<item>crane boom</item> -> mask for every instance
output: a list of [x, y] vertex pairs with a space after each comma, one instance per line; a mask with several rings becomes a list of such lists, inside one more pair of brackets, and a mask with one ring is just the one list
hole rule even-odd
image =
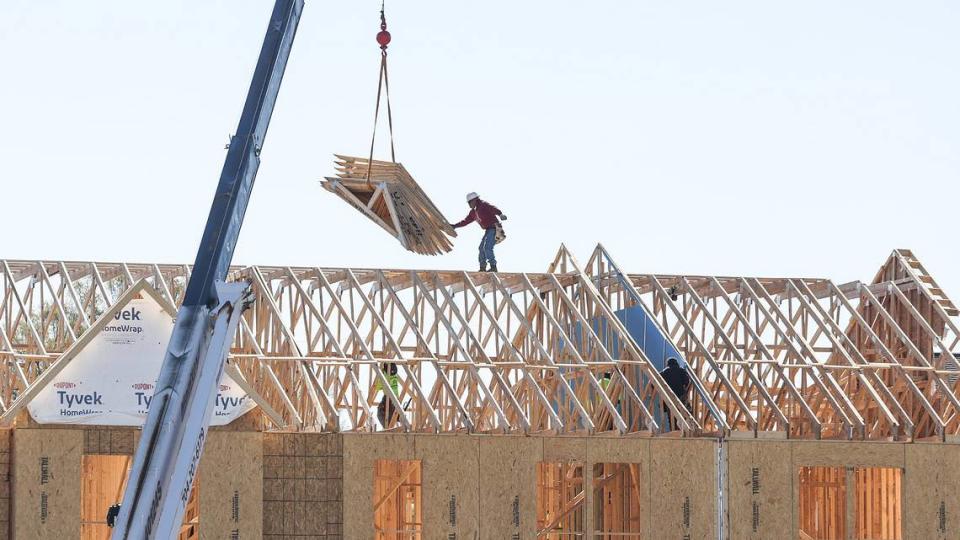
[[232, 137], [183, 302], [178, 314], [134, 459], [125, 494], [112, 536], [112, 540], [169, 539], [177, 537], [199, 463], [224, 362], [246, 302], [249, 284], [225, 282], [260, 161], [259, 156], [303, 7], [303, 0], [276, 0], [236, 134]]

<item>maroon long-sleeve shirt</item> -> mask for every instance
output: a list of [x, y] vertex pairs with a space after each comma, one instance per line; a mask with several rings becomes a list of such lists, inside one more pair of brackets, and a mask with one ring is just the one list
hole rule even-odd
[[488, 229], [494, 227], [499, 221], [498, 217], [503, 213], [498, 208], [482, 200], [478, 199], [475, 207], [471, 209], [468, 215], [461, 221], [453, 225], [454, 228], [459, 228], [475, 221], [484, 229]]

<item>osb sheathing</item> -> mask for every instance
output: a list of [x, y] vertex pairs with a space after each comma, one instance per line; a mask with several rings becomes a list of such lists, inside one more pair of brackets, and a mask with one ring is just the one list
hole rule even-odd
[[133, 455], [139, 436], [140, 431], [132, 428], [87, 428], [83, 430], [84, 436], [84, 455]]
[[728, 537], [749, 540], [763, 540], [780, 536], [793, 528], [793, 485], [794, 469], [790, 458], [793, 444], [788, 442], [733, 440], [725, 443], [727, 468], [726, 475], [726, 509], [728, 517]]
[[[536, 464], [542, 461], [579, 461], [585, 463], [587, 533], [593, 529], [592, 466], [597, 463], [639, 463], [645, 538], [716, 538], [717, 441], [702, 439], [539, 437], [481, 435], [325, 434], [283, 434], [213, 431], [200, 469], [201, 531], [203, 538], [229, 538], [239, 525], [241, 537], [312, 537], [333, 540], [343, 538], [372, 538], [373, 464], [376, 459], [422, 460], [424, 538], [534, 538], [536, 533]], [[960, 444], [734, 440], [725, 442], [725, 538], [776, 538], [796, 535], [799, 488], [795, 480], [800, 466], [903, 467], [903, 538], [960, 539]], [[11, 452], [5, 453], [4, 432], [0, 432], [0, 497], [12, 492], [12, 529], [17, 538], [76, 538], [79, 516], [81, 454], [133, 452], [129, 429], [19, 429], [13, 430]], [[11, 462], [12, 490], [4, 492], [2, 464]], [[0, 519], [0, 539], [6, 534]], [[0, 518], [6, 516], [0, 503]]]
[[343, 511], [343, 537], [349, 539], [374, 538], [373, 517], [373, 486], [374, 462], [379, 459], [408, 460], [416, 459], [414, 443], [415, 435], [397, 434], [343, 434]]
[[[46, 426], [38, 429], [17, 428], [13, 430], [12, 460], [13, 464], [12, 504], [0, 506], [0, 516], [6, 517], [8, 509], [12, 508], [14, 518], [11, 530], [16, 538], [54, 538], [61, 540], [78, 537], [80, 525], [81, 467], [82, 455], [133, 455], [140, 431], [129, 428], [82, 427], [67, 429]], [[200, 484], [200, 539], [230, 538], [233, 531], [240, 531], [240, 538], [260, 538], [262, 530], [262, 433], [224, 430], [213, 430], [207, 441], [199, 472]], [[0, 481], [0, 495], [11, 492]], [[0, 449], [4, 448], [2, 435], [0, 431]], [[5, 528], [0, 531], [0, 539], [4, 538]], [[7, 455], [0, 451], [0, 459]]]
[[470, 487], [479, 486], [479, 444], [477, 439], [452, 435], [417, 436], [415, 443], [415, 459], [421, 460], [422, 496], [422, 516], [424, 530], [443, 538], [456, 538], [473, 539], [478, 537], [480, 529], [479, 506], [479, 491]]
[[343, 449], [342, 436], [337, 434], [299, 433], [288, 434], [276, 433], [263, 433], [263, 507], [262, 522], [263, 538], [273, 540], [293, 538], [307, 538], [329, 540], [340, 540], [344, 538], [365, 538], [345, 536], [342, 531], [344, 470], [342, 456]]
[[905, 445], [906, 472], [903, 477], [903, 514], [902, 519], [904, 539], [917, 538], [944, 540], [960, 538], [960, 445], [952, 444], [924, 444]]
[[[587, 488], [584, 511], [587, 532], [592, 529], [592, 464], [605, 462], [641, 464], [641, 492], [648, 538], [716, 539], [717, 442], [709, 440], [679, 440], [617, 439], [574, 437], [536, 437], [481, 435], [376, 435], [346, 434], [344, 438], [344, 538], [373, 538], [372, 496], [373, 464], [376, 459], [422, 459], [424, 538], [450, 538], [455, 532], [458, 538], [521, 539], [536, 537], [536, 465], [540, 462], [574, 461], [583, 463]], [[456, 497], [456, 527], [451, 526], [450, 503]], [[476, 503], [479, 515], [476, 529], [471, 508]]]
[[17, 415], [13, 431], [20, 430], [75, 430], [83, 433], [83, 454], [118, 455], [133, 455], [136, 448], [141, 430], [133, 427], [81, 425], [57, 424], [39, 424], [31, 417], [27, 411], [23, 410]]
[[42, 539], [61, 540], [79, 536], [80, 505], [81, 457], [84, 444], [84, 434], [82, 430], [62, 429], [18, 429], [14, 431], [13, 452], [13, 530], [15, 539]]
[[263, 434], [256, 432], [211, 431], [205, 446], [199, 469], [200, 524], [199, 531], [200, 540], [209, 540], [231, 538], [262, 538], [263, 519]]
[[[536, 464], [543, 460], [543, 438], [508, 436], [476, 436], [479, 443], [479, 494], [481, 523], [480, 538], [515, 539], [536, 538]], [[425, 467], [424, 475], [432, 474]]]
[[10, 510], [11, 506], [11, 456], [12, 430], [6, 429], [0, 429], [0, 540], [8, 540], [11, 536]]
[[[536, 537], [536, 464], [545, 458], [545, 439], [537, 437], [466, 435], [345, 434], [344, 438], [344, 538], [373, 538], [373, 469], [376, 459], [420, 460], [422, 465], [424, 538], [489, 538], [493, 539], [530, 538]], [[550, 441], [549, 459], [567, 459], [583, 461], [586, 457], [586, 439], [559, 439]]]
[[681, 538], [685, 540], [714, 540], [717, 536], [718, 446], [716, 441], [699, 439], [652, 439], [650, 443], [650, 499], [652, 503], [650, 508], [651, 524], [651, 538]]

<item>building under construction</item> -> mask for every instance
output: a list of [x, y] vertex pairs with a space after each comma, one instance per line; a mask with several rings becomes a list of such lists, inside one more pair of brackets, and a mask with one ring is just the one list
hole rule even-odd
[[[958, 309], [909, 250], [895, 250], [869, 281], [835, 282], [830, 279], [641, 274], [619, 266], [602, 245], [578, 260], [563, 247], [543, 274], [264, 266], [234, 267], [230, 279], [249, 282], [255, 298], [234, 339], [217, 402], [219, 425], [210, 432], [189, 502], [180, 538], [447, 539], [742, 539], [923, 539], [960, 537], [960, 418]], [[0, 290], [0, 402], [2, 408], [0, 538], [107, 538], [106, 509], [120, 501], [152, 387], [146, 356], [117, 354], [127, 346], [163, 347], [191, 271], [190, 265], [2, 260]], [[692, 382], [686, 396], [673, 393], [659, 373], [671, 356], [685, 368]]]

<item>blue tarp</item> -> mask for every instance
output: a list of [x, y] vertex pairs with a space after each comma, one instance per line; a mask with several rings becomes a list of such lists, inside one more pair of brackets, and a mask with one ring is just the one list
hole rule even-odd
[[[641, 349], [658, 371], [664, 369], [667, 358], [675, 357], [683, 368], [687, 365], [684, 358], [666, 336], [661, 333], [655, 323], [647, 313], [644, 307], [639, 305], [613, 312], [623, 325], [637, 346]], [[595, 318], [591, 325], [594, 332], [615, 358], [622, 349], [621, 338], [618, 332], [610, 327], [606, 318]], [[575, 324], [568, 335], [574, 340], [581, 355], [585, 357], [590, 354], [590, 345], [584, 342], [581, 324]], [[669, 430], [659, 399], [654, 399], [645, 404], [656, 420], [665, 430]], [[629, 425], [639, 413], [628, 400], [621, 399], [617, 407]], [[625, 373], [633, 372], [633, 381], [640, 381], [634, 384], [635, 389], [640, 393], [649, 383], [648, 378], [642, 374], [639, 367], [625, 367]], [[628, 406], [622, 407], [625, 402]]]
[[667, 359], [671, 357], [676, 358], [682, 367], [686, 366], [684, 358], [668, 339], [660, 332], [655, 323], [648, 315], [645, 309], [641, 305], [616, 311], [615, 315], [626, 328], [631, 337], [642, 350], [658, 371], [665, 368]]

